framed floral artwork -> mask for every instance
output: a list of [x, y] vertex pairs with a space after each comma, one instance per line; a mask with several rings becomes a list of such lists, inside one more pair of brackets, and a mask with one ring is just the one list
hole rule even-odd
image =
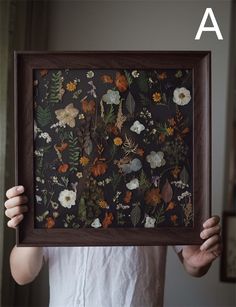
[[236, 248], [235, 250], [236, 244], [236, 212], [230, 211], [232, 212], [225, 212], [227, 211], [223, 212], [223, 227], [222, 231], [223, 241], [223, 250], [221, 258], [221, 281], [226, 282], [236, 282]]
[[210, 52], [105, 51], [89, 52], [15, 52], [15, 97], [16, 151], [16, 184], [23, 184], [26, 188], [30, 209], [23, 222], [17, 230], [17, 245], [76, 245], [80, 246], [107, 245], [144, 245], [201, 244], [199, 235], [203, 222], [210, 216], [211, 200], [211, 139]]

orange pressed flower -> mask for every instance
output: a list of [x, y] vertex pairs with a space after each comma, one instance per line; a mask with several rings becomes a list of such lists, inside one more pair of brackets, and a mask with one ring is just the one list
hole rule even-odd
[[68, 143], [63, 143], [60, 145], [55, 146], [58, 151], [62, 152], [68, 147]]
[[91, 170], [91, 172], [95, 178], [96, 177], [103, 175], [107, 170], [108, 166], [105, 162], [100, 160], [96, 160], [96, 161], [92, 167]]
[[168, 205], [166, 209], [166, 211], [174, 209], [175, 205], [175, 203], [171, 201]]
[[45, 227], [49, 229], [54, 227], [55, 223], [55, 221], [52, 217], [48, 217], [47, 219], [46, 217], [46, 222]]
[[82, 166], [86, 166], [89, 162], [89, 158], [85, 157], [87, 156], [82, 156], [79, 161]]
[[40, 76], [43, 77], [47, 75], [48, 71], [47, 69], [43, 69], [41, 70], [40, 71]]
[[160, 92], [155, 92], [152, 96], [152, 98], [154, 102], [159, 103], [161, 100], [161, 96]]
[[82, 102], [82, 108], [83, 112], [88, 113], [94, 113], [95, 111], [95, 105], [96, 105], [94, 100], [87, 101], [85, 98]]
[[152, 188], [152, 189], [146, 192], [145, 199], [146, 204], [153, 206], [157, 206], [156, 205], [161, 203], [161, 199], [160, 190], [159, 188]]
[[118, 129], [115, 125], [110, 124], [109, 123], [106, 127], [107, 132], [109, 133], [113, 133], [114, 135], [118, 135], [119, 134], [119, 130]]
[[76, 82], [69, 81], [71, 82], [67, 83], [66, 88], [69, 92], [71, 92], [75, 91], [77, 84]]
[[107, 228], [111, 223], [112, 225], [113, 215], [110, 211], [110, 213], [106, 212], [105, 214], [105, 218], [103, 219], [102, 224], [103, 228]]
[[180, 171], [180, 169], [177, 165], [172, 172], [171, 170], [171, 172], [174, 178], [177, 178]]
[[101, 208], [107, 208], [108, 206], [107, 202], [104, 200], [99, 200], [98, 203]]
[[163, 73], [158, 74], [158, 78], [159, 80], [163, 80], [167, 78], [167, 76], [166, 72], [161, 72]]
[[67, 172], [68, 168], [69, 170], [69, 165], [67, 164], [61, 164], [58, 169], [59, 174], [60, 173], [64, 173]]
[[175, 130], [171, 127], [167, 128], [166, 130], [168, 134], [169, 135], [173, 135], [174, 131]]
[[173, 223], [177, 223], [176, 222], [178, 218], [177, 215], [171, 215], [171, 217], [170, 218]]
[[165, 140], [165, 135], [162, 133], [160, 133], [159, 137], [159, 141], [162, 142], [166, 141]]
[[131, 191], [127, 191], [125, 197], [124, 196], [124, 201], [126, 204], [130, 203], [132, 195], [132, 192]]
[[113, 80], [111, 76], [107, 75], [103, 75], [102, 74], [101, 79], [104, 83], [113, 83]]
[[122, 138], [118, 137], [116, 137], [116, 139], [115, 137], [113, 141], [116, 146], [118, 146], [122, 145], [123, 141]]
[[176, 124], [176, 122], [174, 118], [170, 118], [169, 120], [168, 118], [168, 121], [171, 126], [175, 126]]
[[136, 154], [140, 155], [138, 156], [143, 156], [144, 154], [144, 150], [142, 148], [138, 148], [136, 151]]
[[115, 84], [119, 91], [122, 92], [126, 91], [128, 87], [128, 82], [126, 76], [122, 74], [119, 72], [117, 72], [116, 75]]
[[189, 128], [187, 126], [182, 132], [182, 134], [186, 134], [189, 133]]

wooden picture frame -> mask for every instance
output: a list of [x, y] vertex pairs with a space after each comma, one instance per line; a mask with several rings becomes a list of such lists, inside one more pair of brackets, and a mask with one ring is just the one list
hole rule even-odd
[[236, 212], [232, 212], [227, 211], [223, 212], [222, 226], [222, 229], [223, 249], [221, 257], [220, 269], [221, 281], [226, 282], [231, 282], [235, 283], [236, 281], [236, 247], [235, 249], [236, 243]]
[[[118, 245], [170, 245], [201, 244], [200, 233], [204, 221], [210, 216], [211, 204], [211, 53], [207, 51], [83, 51], [81, 52], [15, 52], [15, 100], [16, 184], [21, 184], [25, 186], [30, 208], [23, 221], [17, 229], [17, 246], [85, 246]], [[56, 140], [58, 131], [62, 131], [64, 136]], [[103, 136], [101, 145], [97, 138]]]

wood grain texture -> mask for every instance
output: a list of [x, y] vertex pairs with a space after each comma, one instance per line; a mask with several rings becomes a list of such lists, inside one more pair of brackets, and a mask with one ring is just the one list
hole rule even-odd
[[236, 223], [236, 212], [230, 211], [225, 211], [223, 212], [222, 221], [222, 233], [223, 249], [221, 257], [220, 266], [220, 280], [224, 282], [236, 283], [236, 276], [234, 277], [232, 277], [228, 276], [227, 271], [227, 260], [229, 256], [227, 252], [228, 248], [229, 239], [228, 224], [228, 218], [234, 218]]
[[[82, 52], [15, 52], [15, 109], [16, 175], [16, 184], [23, 184], [26, 189], [26, 193], [29, 199], [30, 209], [22, 223], [17, 230], [17, 246], [82, 246], [115, 245], [171, 245], [202, 244], [199, 234], [203, 223], [211, 214], [211, 76], [211, 69], [210, 64], [212, 55], [207, 51], [170, 52], [138, 51], [84, 51]], [[34, 229], [34, 175], [33, 154], [34, 150], [33, 131], [33, 69], [60, 69], [69, 68], [77, 69], [81, 68], [92, 69], [121, 69], [133, 68], [138, 69], [172, 68], [187, 69], [193, 69], [194, 118], [193, 123], [193, 192], [194, 228], [170, 227], [154, 229], [127, 229], [123, 228], [113, 229]]]

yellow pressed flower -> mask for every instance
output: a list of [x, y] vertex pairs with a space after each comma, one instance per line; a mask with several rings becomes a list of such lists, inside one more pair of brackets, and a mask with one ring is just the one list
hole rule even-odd
[[161, 101], [161, 96], [160, 92], [155, 92], [152, 96], [153, 101], [158, 103], [159, 102]]
[[175, 130], [171, 127], [170, 127], [166, 129], [168, 134], [169, 135], [173, 135], [174, 131]]
[[113, 141], [115, 145], [120, 146], [123, 142], [122, 138], [118, 137], [116, 137], [116, 139], [115, 137]]
[[66, 89], [71, 92], [74, 91], [75, 91], [77, 84], [76, 82], [69, 82], [68, 84], [67, 82]]
[[89, 158], [88, 158], [84, 156], [82, 156], [79, 161], [81, 162], [79, 163], [83, 166], [86, 166], [89, 162]]
[[98, 203], [101, 208], [107, 208], [107, 202], [104, 200], [99, 200]]

